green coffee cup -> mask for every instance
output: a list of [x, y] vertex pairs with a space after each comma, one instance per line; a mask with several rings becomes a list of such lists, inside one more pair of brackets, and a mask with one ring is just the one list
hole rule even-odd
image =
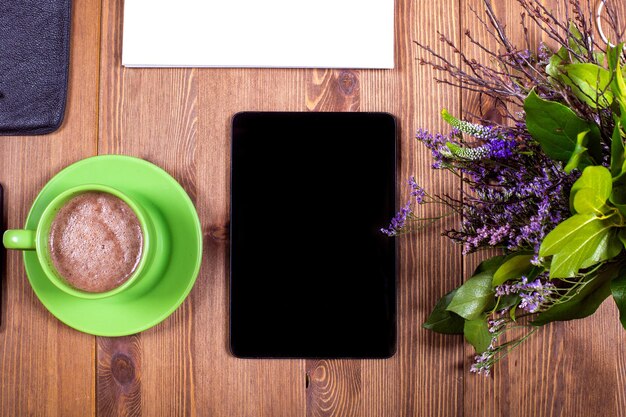
[[[114, 188], [100, 184], [87, 184], [71, 188], [56, 196], [46, 207], [42, 214], [35, 230], [22, 229], [5, 231], [3, 238], [3, 243], [6, 249], [27, 250], [32, 250], [36, 251], [39, 262], [46, 276], [56, 287], [69, 294], [81, 298], [94, 299], [108, 297], [118, 294], [133, 286], [140, 285], [147, 288], [153, 284], [165, 267], [169, 250], [167, 227], [159, 212], [148, 202], [128, 195]], [[128, 279], [119, 286], [104, 292], [87, 292], [73, 287], [58, 273], [52, 261], [49, 249], [49, 238], [52, 222], [60, 209], [71, 199], [86, 192], [102, 192], [110, 194], [124, 201], [133, 211], [139, 221], [143, 236], [143, 243], [141, 257], [137, 266]]]

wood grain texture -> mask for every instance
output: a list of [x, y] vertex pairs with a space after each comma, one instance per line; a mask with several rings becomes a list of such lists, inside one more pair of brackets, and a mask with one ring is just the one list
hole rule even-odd
[[[52, 316], [36, 297], [26, 277], [21, 253], [11, 250], [6, 257], [6, 273], [2, 277], [2, 300], [0, 307], [0, 416], [82, 416], [94, 414], [95, 395], [94, 390], [94, 338], [70, 329]], [[60, 129], [50, 135], [26, 137], [0, 137], [0, 179], [5, 191], [6, 226], [10, 228], [22, 228], [34, 199], [39, 191], [56, 172], [73, 162], [96, 153], [98, 51], [100, 2], [96, 0], [76, 0], [73, 5], [69, 88], [65, 119]]]
[[[126, 69], [121, 66], [121, 37], [123, 21], [123, 1], [103, 1], [101, 59], [99, 154], [127, 154], [145, 159], [160, 166], [176, 178], [195, 203], [197, 194], [196, 136], [197, 128], [197, 72], [193, 69]], [[106, 366], [98, 368], [98, 416], [118, 415], [181, 416], [195, 415], [193, 354], [192, 321], [193, 302], [188, 298], [179, 309], [163, 323], [139, 336], [110, 340], [98, 337], [98, 364], [106, 364], [120, 355], [135, 367], [136, 371], [129, 393], [120, 394], [120, 384], [111, 382], [114, 375]], [[167, 387], [167, 396], [162, 392], [163, 387]]]
[[[462, 414], [463, 402], [463, 342], [461, 338], [438, 335], [421, 328], [437, 299], [460, 283], [461, 275], [461, 258], [459, 248], [439, 235], [443, 227], [451, 227], [458, 219], [450, 219], [398, 240], [398, 353], [386, 362], [364, 361], [362, 365], [363, 398], [363, 416], [456, 416]], [[418, 65], [418, 59], [424, 55], [412, 41], [417, 41], [431, 46], [451, 59], [456, 59], [438, 40], [437, 31], [446, 33], [453, 39], [459, 38], [459, 1], [396, 1], [396, 68], [393, 72], [369, 71], [363, 73], [361, 79], [361, 111], [388, 111], [397, 116], [400, 145], [398, 178], [399, 206], [409, 200], [407, 180], [412, 174], [419, 184], [433, 193], [457, 195], [459, 187], [458, 179], [442, 171], [431, 170], [431, 153], [414, 139], [416, 130], [422, 128], [435, 132], [445, 131], [447, 127], [438, 114], [442, 108], [460, 109], [459, 91], [433, 81], [435, 75], [431, 69]], [[423, 208], [418, 213], [425, 216], [441, 213], [441, 208]]]
[[97, 416], [124, 416], [133, 417], [142, 415], [141, 381], [141, 355], [140, 336], [131, 336], [115, 338], [98, 338], [97, 349], [97, 373], [98, 377], [96, 381], [97, 405]]
[[[385, 111], [397, 117], [399, 149], [398, 206], [409, 196], [404, 182], [410, 175], [431, 192], [457, 194], [461, 185], [455, 177], [431, 169], [431, 154], [413, 139], [415, 130], [421, 127], [437, 132], [447, 130], [438, 113], [444, 107], [458, 114], [494, 111], [490, 103], [433, 81], [434, 71], [417, 64], [423, 53], [411, 42], [416, 39], [455, 59], [438, 40], [438, 31], [460, 42], [462, 29], [468, 28], [478, 37], [485, 37], [468, 7], [482, 8], [479, 0], [395, 0], [395, 70], [208, 69], [128, 69], [120, 66], [123, 0], [75, 0], [71, 80], [66, 121], [59, 132], [44, 137], [0, 138], [0, 181], [5, 186], [8, 227], [21, 227], [36, 193], [55, 172], [74, 161], [95, 154], [125, 154], [144, 158], [168, 170], [184, 187], [197, 207], [203, 229], [204, 249], [201, 271], [191, 295], [169, 319], [140, 335], [118, 338], [95, 338], [72, 330], [55, 320], [38, 301], [28, 284], [19, 253], [8, 254], [0, 315], [0, 416], [222, 416], [231, 417], [354, 416], [358, 417], [465, 416], [626, 416], [626, 340], [614, 307], [607, 301], [593, 318], [548, 326], [498, 366], [491, 379], [468, 374], [472, 353], [460, 337], [441, 336], [420, 327], [438, 298], [462, 282], [477, 260], [462, 260], [459, 248], [438, 235], [442, 228], [454, 226], [456, 218], [398, 240], [397, 354], [388, 360], [239, 360], [228, 349], [230, 123], [234, 113], [247, 110], [300, 111]], [[492, 0], [498, 13], [514, 33], [519, 15], [516, 0]], [[543, 0], [544, 4], [562, 9], [563, 0]], [[462, 43], [465, 50], [480, 58], [479, 52]], [[436, 209], [425, 209], [424, 215], [438, 213]]]
[[[306, 415], [312, 417], [341, 416], [361, 416], [360, 402], [361, 394], [360, 383], [361, 365], [359, 360], [306, 360], [307, 392]], [[359, 83], [360, 73], [355, 70], [334, 70], [314, 69], [307, 72], [306, 88], [307, 92], [306, 101], [307, 110], [314, 111], [336, 112], [347, 111], [358, 111], [360, 106], [360, 87]]]
[[290, 111], [304, 110], [304, 70], [266, 69], [207, 69], [199, 72], [199, 108], [203, 109], [198, 118], [198, 173], [199, 197], [197, 206], [203, 226], [205, 238], [203, 265], [199, 281], [192, 294], [195, 303], [194, 320], [198, 324], [194, 329], [193, 337], [195, 342], [194, 363], [197, 390], [195, 396], [199, 414], [219, 416], [303, 416], [305, 404], [305, 369], [303, 360], [245, 360], [234, 358], [229, 352], [228, 316], [229, 252], [228, 229], [229, 225], [230, 165], [230, 134], [232, 117], [236, 112], [261, 110]]
[[360, 98], [359, 71], [353, 70], [341, 70], [314, 69], [307, 71], [306, 92], [306, 106], [309, 111], [359, 111]]
[[[403, 292], [410, 288], [408, 296], [399, 302], [411, 311], [399, 317], [400, 341], [399, 353], [394, 359], [379, 361], [251, 361], [232, 358], [227, 352], [228, 213], [230, 120], [236, 112], [244, 110], [287, 110], [354, 111], [360, 109], [362, 91], [360, 71], [342, 70], [302, 70], [223, 69], [197, 71], [198, 97], [196, 153], [199, 166], [197, 204], [205, 234], [205, 261], [190, 304], [193, 308], [193, 322], [203, 326], [189, 324], [192, 335], [187, 345], [172, 347], [190, 349], [193, 360], [191, 397], [196, 401], [191, 409], [201, 414], [243, 416], [338, 415], [449, 415], [460, 408], [460, 388], [458, 375], [440, 373], [438, 362], [440, 356], [457, 358], [462, 350], [458, 340], [441, 339], [437, 346], [445, 346], [442, 351], [430, 350], [432, 357], [423, 361], [413, 343], [421, 336], [424, 350], [433, 336], [419, 328], [424, 317], [416, 317], [417, 304], [421, 303], [421, 315], [425, 314], [438, 295], [427, 286], [415, 285], [418, 277], [433, 269], [449, 273], [460, 268], [460, 263], [432, 256], [451, 247], [433, 231], [415, 247], [406, 248], [410, 264], [416, 252], [428, 248], [429, 255], [423, 259], [418, 269], [402, 278]], [[411, 20], [418, 13], [435, 13], [439, 18], [432, 23], [444, 23], [454, 31], [459, 22], [447, 20], [442, 16], [455, 15], [453, 2], [416, 9], [412, 3], [398, 4], [399, 15], [412, 17], [399, 22], [397, 29], [398, 71], [368, 71], [370, 110], [391, 112], [398, 116], [402, 146], [412, 147], [412, 130], [402, 130], [408, 119], [413, 126], [417, 113], [422, 115], [424, 124], [435, 122], [439, 126], [438, 107], [459, 105], [450, 89], [440, 88], [437, 100], [421, 103], [411, 92], [419, 80], [425, 87], [431, 84], [432, 73], [415, 74], [415, 51], [411, 49], [411, 35], [427, 36], [434, 43], [434, 25], [425, 25], [418, 33], [410, 34]], [[103, 44], [103, 76], [101, 116], [101, 141], [106, 147], [102, 152], [146, 151], [138, 139], [161, 121], [150, 119], [154, 126], [139, 125], [133, 119], [155, 110], [147, 109], [129, 116], [128, 109], [145, 107], [147, 99], [137, 95], [139, 90], [147, 88], [145, 81], [155, 70], [119, 69], [115, 63], [117, 46]], [[453, 190], [454, 182], [422, 168], [415, 153], [410, 152], [402, 155], [403, 177], [418, 170], [425, 186], [431, 185], [438, 190]], [[172, 325], [164, 335], [162, 327], [154, 330], [164, 345], [188, 331]], [[180, 361], [172, 360], [176, 353], [170, 353], [166, 362], [173, 378], [190, 370]], [[180, 412], [181, 404], [166, 395], [155, 412], [161, 413], [163, 408]], [[142, 383], [143, 396], [150, 392], [146, 364], [145, 332], [142, 336], [144, 367]], [[157, 87], [155, 82], [153, 90], [170, 101], [180, 89]], [[115, 25], [104, 15], [103, 27], [108, 39], [116, 39]], [[424, 365], [433, 370], [421, 380], [410, 370]], [[106, 7], [111, 16], [121, 13], [114, 2]], [[443, 282], [436, 293], [443, 293], [454, 284]], [[437, 386], [435, 393], [421, 389], [422, 384]], [[368, 377], [367, 381], [360, 378], [363, 365]], [[163, 151], [159, 149], [153, 158], [158, 161]], [[455, 282], [459, 273], [451, 273]]]
[[307, 360], [307, 416], [315, 417], [338, 416], [352, 417], [362, 415], [361, 403], [362, 399], [361, 380], [361, 365], [359, 360]]
[[[398, 352], [393, 358], [385, 360], [344, 361], [338, 360], [306, 361], [310, 384], [307, 390], [307, 416], [445, 416], [458, 415], [462, 407], [462, 368], [457, 367], [442, 373], [442, 364], [462, 364], [462, 346], [458, 338], [450, 339], [424, 331], [420, 326], [437, 297], [459, 283], [461, 263], [458, 250], [443, 240], [434, 229], [418, 235], [416, 241], [399, 240], [398, 321]], [[458, 95], [448, 87], [438, 86], [436, 95], [429, 95], [429, 100], [421, 100], [415, 91], [432, 89], [432, 72], [416, 66], [416, 51], [411, 40], [418, 39], [425, 43], [436, 44], [436, 30], [448, 31], [453, 36], [457, 33], [458, 19], [450, 18], [458, 15], [456, 2], [441, 2], [430, 4], [397, 1], [396, 40], [396, 69], [392, 71], [359, 71], [359, 95], [350, 100], [336, 80], [341, 79], [341, 72], [312, 72], [307, 90], [307, 107], [312, 110], [325, 111], [387, 111], [397, 116], [400, 148], [399, 173], [399, 185], [414, 174], [425, 188], [439, 192], [456, 193], [456, 180], [433, 172], [422, 162], [428, 159], [428, 151], [415, 146], [413, 137], [414, 127], [419, 125], [442, 128], [438, 114], [441, 107], [459, 107]], [[436, 17], [415, 27], [411, 23], [426, 15]], [[407, 197], [406, 189], [400, 188], [401, 202]], [[450, 279], [428, 279], [440, 275]]]

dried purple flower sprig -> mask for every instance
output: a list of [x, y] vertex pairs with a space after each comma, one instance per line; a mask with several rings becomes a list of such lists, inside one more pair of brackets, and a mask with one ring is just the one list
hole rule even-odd
[[[518, 281], [506, 283], [495, 287], [495, 295], [498, 301], [487, 319], [488, 330], [491, 340], [486, 350], [474, 356], [474, 360], [470, 368], [470, 372], [489, 376], [493, 365], [504, 357], [539, 329], [528, 321], [539, 313], [544, 312], [555, 306], [569, 302], [574, 297], [580, 294], [582, 290], [593, 282], [588, 276], [582, 275], [570, 280], [562, 280], [555, 284], [549, 278], [548, 274], [545, 270], [531, 281], [525, 275]], [[501, 301], [508, 297], [519, 297], [519, 301], [510, 306], [497, 310]], [[518, 333], [507, 340], [507, 335], [513, 332]], [[596, 272], [600, 268], [596, 268], [591, 272]]]
[[448, 230], [443, 233], [454, 241], [463, 245], [465, 254], [484, 248], [502, 248], [510, 251], [519, 250], [531, 250], [537, 253], [543, 237], [568, 215], [569, 189], [577, 177], [563, 173], [561, 164], [546, 157], [525, 131], [522, 122], [513, 128], [498, 126], [484, 126], [459, 120], [443, 109], [442, 116], [453, 128], [448, 135], [432, 134], [424, 130], [417, 131], [417, 140], [423, 143], [431, 150], [434, 162], [433, 167], [446, 169], [459, 176], [468, 187], [462, 192], [463, 200], [455, 199], [449, 195], [431, 196], [418, 186], [413, 177], [408, 181], [412, 188], [411, 194], [419, 193], [419, 198], [407, 202], [400, 210], [384, 233], [394, 236], [411, 230], [412, 222], [436, 221], [439, 217], [424, 219], [415, 214], [415, 203], [435, 202], [446, 205], [451, 211], [445, 215], [456, 213], [462, 216], [461, 228]]
[[[540, 2], [535, 0], [517, 0], [523, 11], [520, 16], [520, 25], [522, 30], [524, 46], [519, 48], [508, 37], [506, 27], [498, 20], [490, 0], [484, 0], [486, 18], [482, 17], [477, 10], [471, 8], [476, 18], [496, 44], [495, 48], [487, 47], [468, 30], [463, 33], [470, 45], [489, 56], [488, 63], [484, 63], [468, 55], [444, 34], [438, 32], [439, 38], [459, 59], [459, 63], [439, 53], [433, 48], [418, 41], [414, 42], [426, 54], [419, 59], [420, 64], [429, 66], [443, 74], [435, 78], [437, 82], [453, 86], [467, 92], [479, 93], [479, 97], [490, 97], [504, 117], [502, 124], [523, 122], [523, 115], [518, 112], [532, 88], [543, 98], [565, 103], [582, 118], [599, 121], [605, 137], [610, 137], [613, 125], [608, 112], [600, 107], [591, 112], [587, 105], [572, 90], [571, 84], [550, 76], [545, 69], [554, 53], [546, 44], [542, 43], [535, 49], [531, 43], [528, 25], [528, 19], [553, 42], [574, 62], [596, 62], [602, 57], [594, 52], [604, 49], [599, 45], [591, 18], [594, 14], [594, 2], [587, 0], [569, 0], [572, 11], [565, 5], [565, 19], [560, 18]], [[608, 2], [606, 6], [606, 23], [608, 30], [619, 35], [624, 35], [615, 8]], [[484, 113], [474, 116], [484, 122], [489, 121]], [[616, 44], [621, 39], [614, 39]]]
[[[430, 195], [421, 187], [417, 183], [414, 176], [411, 176], [407, 182], [410, 188], [409, 199], [406, 203], [396, 214], [387, 228], [381, 228], [380, 231], [384, 234], [391, 237], [406, 233], [410, 233], [430, 224], [436, 222], [449, 215], [451, 213], [433, 217], [419, 217], [414, 212], [414, 205], [433, 204], [445, 204], [445, 200], [436, 195]], [[418, 222], [419, 226], [415, 227], [411, 224]]]

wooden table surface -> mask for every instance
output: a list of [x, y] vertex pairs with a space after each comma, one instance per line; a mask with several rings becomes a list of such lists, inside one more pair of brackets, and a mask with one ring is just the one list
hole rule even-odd
[[[472, 17], [471, 6], [482, 11], [481, 0], [396, 0], [395, 70], [244, 69], [128, 69], [121, 66], [123, 0], [75, 0], [73, 8], [70, 84], [66, 118], [60, 130], [48, 136], [0, 138], [0, 182], [5, 186], [5, 222], [9, 228], [20, 228], [38, 191], [60, 169], [83, 158], [100, 154], [124, 154], [143, 158], [166, 169], [182, 184], [196, 205], [201, 220], [204, 239], [203, 263], [196, 285], [183, 305], [163, 323], [138, 335], [120, 338], [95, 337], [75, 331], [56, 320], [36, 298], [27, 280], [20, 253], [7, 253], [0, 312], [0, 416], [243, 416], [391, 416], [626, 416], [626, 338], [613, 305], [606, 303], [595, 316], [587, 320], [550, 325], [502, 362], [490, 379], [469, 374], [472, 352], [460, 337], [440, 336], [419, 327], [438, 298], [461, 282], [470, 268], [459, 248], [440, 236], [442, 224], [399, 241], [398, 310], [398, 352], [389, 360], [239, 360], [228, 353], [228, 262], [230, 127], [231, 115], [242, 110], [333, 111], [386, 111], [399, 119], [399, 183], [412, 174], [431, 191], [457, 193], [461, 184], [453, 177], [430, 169], [429, 153], [412, 138], [417, 127], [446, 130], [438, 115], [443, 106], [458, 114], [478, 109], [478, 98], [433, 81], [433, 72], [416, 61], [422, 55], [412, 40], [432, 45], [447, 56], [457, 59], [437, 41], [437, 30], [447, 34], [472, 55], [485, 58], [460, 39], [465, 27], [484, 39], [485, 33]], [[495, 8], [511, 33], [519, 35], [519, 8], [515, 0], [494, 0]], [[547, 0], [543, 2], [563, 13], [563, 1]], [[408, 191], [401, 186], [402, 201]], [[541, 36], [531, 31], [534, 41]]]

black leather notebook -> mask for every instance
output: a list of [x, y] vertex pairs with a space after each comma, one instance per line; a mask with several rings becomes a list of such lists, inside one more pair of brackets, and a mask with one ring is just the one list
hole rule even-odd
[[231, 206], [230, 346], [234, 356], [249, 358], [384, 358], [394, 354], [396, 335], [396, 315], [395, 240], [380, 233], [394, 215], [395, 199], [396, 134], [394, 117], [384, 113], [284, 113], [246, 112], [234, 116], [232, 133]]
[[61, 125], [64, 116], [67, 92], [70, 40], [71, 6], [70, 0], [1, 0], [0, 5], [0, 135], [29, 135], [49, 133], [57, 129]]
[[[3, 304], [4, 296], [4, 292], [6, 288], [5, 278], [6, 276], [5, 260], [6, 258], [6, 251], [3, 246], [0, 252], [0, 327], [2, 327], [3, 320], [3, 313], [5, 306]], [[3, 194], [4, 194], [2, 185], [0, 183], [0, 235], [3, 235], [5, 230], [5, 212], [4, 207]]]

